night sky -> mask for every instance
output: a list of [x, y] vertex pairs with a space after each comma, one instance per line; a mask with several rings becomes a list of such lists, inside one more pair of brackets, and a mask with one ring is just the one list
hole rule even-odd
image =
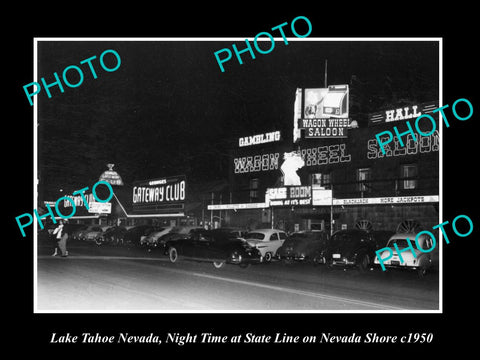
[[[245, 48], [242, 40], [208, 41], [43, 41], [38, 44], [38, 78], [44, 77], [47, 83], [53, 82], [53, 71], [61, 75], [65, 67], [77, 64], [84, 72], [84, 81], [78, 88], [65, 87], [64, 94], [56, 87], [51, 88], [52, 98], [48, 99], [44, 91], [36, 96], [39, 103], [39, 158], [40, 186], [44, 185], [45, 197], [57, 198], [59, 188], [70, 191], [94, 184], [108, 163], [113, 163], [126, 184], [138, 180], [183, 174], [193, 183], [228, 178], [228, 150], [238, 142], [238, 137], [280, 129], [289, 142], [292, 130], [294, 95], [297, 87], [310, 88], [324, 87], [324, 63], [328, 58], [328, 85], [350, 84], [350, 117], [364, 126], [369, 112], [436, 99], [438, 95], [438, 46], [436, 42], [296, 41], [291, 40], [288, 45], [278, 40], [273, 51], [265, 55], [257, 53], [253, 60], [247, 52], [241, 56], [245, 63], [241, 66], [234, 57], [224, 65], [226, 72], [221, 72], [212, 53], [235, 43], [239, 49]], [[104, 72], [99, 63], [100, 53], [112, 48], [121, 56], [121, 67], [114, 72]], [[79, 62], [94, 55], [98, 56], [93, 62], [98, 77], [94, 80], [87, 65]], [[112, 68], [116, 62], [111, 54], [105, 57], [106, 64]], [[68, 76], [72, 83], [78, 81], [73, 70]]]

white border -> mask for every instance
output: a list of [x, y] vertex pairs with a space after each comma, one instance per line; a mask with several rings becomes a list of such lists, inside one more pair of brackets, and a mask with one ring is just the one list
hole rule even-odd
[[[37, 270], [38, 262], [37, 256], [38, 250], [37, 223], [36, 221], [33, 233], [34, 243], [33, 249], [34, 267], [34, 313], [99, 313], [103, 314], [110, 313], [166, 313], [187, 314], [192, 313], [196, 314], [207, 313], [263, 313], [349, 313], [443, 313], [443, 247], [442, 236], [440, 233], [439, 260], [439, 310], [433, 310], [274, 310], [186, 310], [182, 311], [174, 310], [80, 310], [39, 310], [37, 299], [38, 294], [37, 281], [38, 274]], [[177, 38], [169, 37], [165, 38], [159, 37], [145, 38], [133, 37], [74, 37], [70, 38], [62, 37], [40, 37], [33, 39], [33, 81], [38, 83], [38, 42], [43, 41], [133, 41], [138, 42], [143, 41], [147, 42], [168, 41], [182, 42], [187, 41], [204, 41], [208, 42], [221, 41], [253, 41], [254, 37], [220, 37], [198, 38], [193, 37]], [[325, 42], [336, 41], [340, 42], [345, 41], [386, 41], [390, 42], [401, 41], [413, 42], [418, 41], [429, 41], [438, 42], [439, 46], [439, 107], [443, 106], [443, 37], [338, 37], [320, 38], [316, 37], [296, 38], [287, 37], [287, 42], [296, 41], [320, 41]], [[38, 197], [37, 191], [38, 185], [37, 159], [38, 135], [37, 129], [38, 119], [38, 108], [36, 99], [34, 99], [33, 111], [34, 141], [34, 187], [33, 208], [36, 209]], [[439, 178], [439, 222], [441, 224], [443, 217], [443, 126], [440, 126]], [[283, 37], [275, 37], [274, 41], [283, 41]], [[267, 38], [260, 38], [256, 41], [271, 41]]]

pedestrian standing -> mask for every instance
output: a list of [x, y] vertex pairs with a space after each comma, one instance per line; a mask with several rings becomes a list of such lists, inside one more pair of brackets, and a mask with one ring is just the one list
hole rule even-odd
[[54, 254], [53, 252], [52, 256], [58, 256], [59, 244], [60, 239], [61, 241], [62, 233], [64, 225], [62, 220], [60, 220], [58, 225], [54, 230], [52, 235], [54, 236], [55, 240], [55, 245]]
[[60, 220], [60, 224], [59, 225], [54, 231], [54, 235], [56, 235], [57, 243], [53, 256], [58, 256], [58, 251], [59, 249], [62, 257], [66, 257], [68, 256], [68, 252], [66, 247], [68, 236], [69, 228], [68, 230], [68, 225], [66, 220]]

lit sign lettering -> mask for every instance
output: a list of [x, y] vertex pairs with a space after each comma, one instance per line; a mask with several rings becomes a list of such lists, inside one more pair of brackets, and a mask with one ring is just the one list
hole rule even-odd
[[373, 113], [369, 114], [369, 126], [387, 122], [399, 121], [404, 120], [416, 118], [424, 114], [429, 114], [433, 112], [438, 106], [438, 101], [432, 101], [423, 103], [416, 105], [401, 107]]
[[347, 137], [347, 130], [350, 124], [350, 119], [334, 118], [324, 119], [320, 118], [318, 119], [301, 119], [302, 127], [306, 129], [305, 138], [330, 138], [332, 137], [343, 138]]
[[281, 132], [279, 131], [274, 131], [276, 132], [272, 132], [261, 134], [250, 136], [239, 138], [239, 147], [242, 147], [254, 145], [266, 143], [280, 141], [281, 137]]
[[339, 199], [333, 199], [333, 205], [362, 205], [369, 204], [367, 205], [378, 204], [403, 204], [420, 203], [439, 202], [439, 195], [427, 195], [425, 196], [414, 196], [392, 197], [361, 198]]
[[[302, 93], [297, 91], [296, 96], [294, 127], [294, 142], [299, 136], [298, 129], [304, 129], [305, 138], [347, 138], [347, 130], [350, 125], [350, 121], [348, 113], [349, 89], [348, 85], [332, 85], [327, 88], [313, 89], [304, 89]], [[304, 102], [303, 118], [298, 119], [299, 111], [298, 110], [301, 96], [303, 96]]]
[[[300, 149], [300, 154], [305, 163], [305, 167], [349, 162], [351, 161], [351, 155], [346, 152], [346, 144], [342, 143], [333, 145], [302, 149]], [[258, 155], [239, 158], [234, 158], [234, 174], [244, 173], [277, 170], [279, 167], [279, 153], [272, 153], [268, 154]]]
[[385, 114], [386, 116], [385, 121], [388, 122], [401, 120], [415, 118], [421, 115], [423, 113], [417, 111], [418, 106], [416, 105], [411, 107], [400, 108], [393, 110], [386, 111]]
[[87, 204], [89, 204], [95, 201], [92, 193], [88, 193], [90, 194], [86, 194], [83, 196], [65, 196], [65, 198], [63, 202], [64, 203], [63, 207], [72, 207], [72, 204], [76, 206], [84, 206], [85, 208], [85, 204], [83, 198], [85, 197], [86, 201], [87, 199]]
[[268, 188], [266, 191], [266, 203], [269, 203], [270, 206], [282, 206], [305, 205], [310, 205], [312, 197], [312, 190], [311, 186], [285, 186], [287, 187], [273, 188]]
[[326, 165], [328, 164], [350, 162], [351, 160], [351, 155], [346, 153], [346, 144], [335, 144], [337, 145], [324, 146], [312, 148], [302, 149], [300, 151], [303, 158], [305, 162], [305, 166]]
[[258, 155], [239, 158], [234, 158], [234, 172], [237, 173], [258, 172], [261, 171], [278, 170], [279, 153], [271, 153], [269, 154]]
[[174, 177], [161, 179], [149, 180], [141, 182], [137, 182], [133, 188], [133, 198], [132, 200], [134, 205], [151, 204], [160, 204], [167, 203], [184, 202], [186, 195], [186, 181], [184, 176], [180, 176], [178, 177]]
[[373, 159], [387, 157], [413, 155], [419, 153], [428, 153], [434, 151], [439, 151], [439, 133], [437, 129], [432, 135], [420, 137], [416, 132], [415, 134], [418, 141], [415, 141], [409, 133], [405, 139], [405, 146], [401, 146], [397, 137], [393, 138], [393, 143], [387, 143], [383, 144], [385, 151], [385, 155], [383, 152], [375, 138], [369, 140], [367, 146], [368, 150], [367, 155], [367, 159]]

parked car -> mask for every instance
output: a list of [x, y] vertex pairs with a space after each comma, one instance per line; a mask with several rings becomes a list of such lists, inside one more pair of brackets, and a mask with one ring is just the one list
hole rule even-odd
[[[410, 233], [397, 233], [392, 236], [386, 246], [391, 250], [384, 250], [379, 256], [383, 259], [387, 259], [383, 261], [385, 268], [397, 268], [417, 271], [418, 276], [421, 277], [425, 276], [432, 263], [431, 253], [423, 252], [417, 249], [415, 242], [417, 233], [412, 232]], [[423, 233], [417, 239], [418, 246], [425, 250], [431, 249], [433, 241], [427, 234]], [[415, 254], [415, 257], [411, 250], [401, 251], [409, 246], [409, 245], [406, 239], [409, 239]], [[376, 265], [380, 265], [378, 257], [375, 257], [374, 262]], [[401, 252], [400, 257], [394, 245], [395, 243]]]
[[187, 258], [192, 260], [201, 261], [212, 262], [216, 268], [222, 267], [225, 263], [236, 264], [245, 267], [253, 263], [260, 263], [262, 259], [260, 251], [242, 240], [230, 237], [227, 233], [202, 229], [190, 233], [187, 238], [167, 241], [166, 244], [166, 252], [171, 262], [174, 263], [180, 258]]
[[325, 231], [304, 231], [302, 232], [296, 232], [292, 234], [284, 241], [282, 246], [277, 251], [277, 258], [287, 263], [294, 261], [314, 260], [316, 255], [323, 253], [326, 248], [329, 236]]
[[150, 225], [138, 225], [131, 228], [126, 231], [123, 238], [124, 240], [124, 244], [131, 244], [136, 246], [140, 245], [140, 241], [142, 236], [146, 236], [153, 232], [157, 229], [157, 227]]
[[216, 232], [227, 233], [229, 237], [234, 238], [241, 238], [245, 237], [248, 232], [248, 230], [243, 228], [229, 227], [220, 227], [222, 228], [213, 229], [212, 231]]
[[395, 231], [381, 230], [374, 230], [370, 232], [372, 235], [375, 241], [377, 247], [380, 248], [386, 247], [386, 246], [390, 239], [395, 233]]
[[97, 225], [90, 225], [85, 229], [80, 232], [78, 236], [80, 240], [89, 241], [95, 241], [102, 236], [105, 226], [103, 229], [101, 226]]
[[168, 226], [170, 227], [159, 228], [148, 235], [142, 236], [140, 240], [140, 245], [142, 245], [150, 247], [157, 247], [159, 238], [171, 232], [174, 228], [173, 226]]
[[130, 227], [120, 226], [112, 226], [105, 230], [99, 239], [99, 244], [107, 243], [112, 244], [118, 245], [119, 244], [123, 244], [124, 240], [124, 237], [126, 233]]
[[165, 247], [167, 242], [174, 241], [182, 239], [186, 239], [194, 232], [204, 230], [202, 227], [194, 226], [176, 226], [168, 233], [160, 237], [157, 241], [158, 245], [157, 246], [161, 248], [165, 249]]
[[261, 252], [262, 258], [265, 262], [270, 262], [276, 254], [277, 250], [282, 246], [283, 242], [287, 239], [287, 235], [284, 231], [276, 229], [258, 229], [250, 232], [245, 235], [244, 239], [247, 243], [256, 248]]
[[88, 228], [88, 225], [82, 224], [75, 224], [79, 226], [73, 229], [73, 230], [69, 236], [71, 238], [75, 240], [80, 240], [80, 237], [83, 232]]
[[356, 267], [361, 271], [367, 270], [373, 262], [375, 256], [375, 252], [377, 248], [375, 241], [371, 233], [360, 229], [351, 229], [349, 230], [341, 230], [334, 233], [330, 240], [324, 255], [326, 264], [332, 266]]

